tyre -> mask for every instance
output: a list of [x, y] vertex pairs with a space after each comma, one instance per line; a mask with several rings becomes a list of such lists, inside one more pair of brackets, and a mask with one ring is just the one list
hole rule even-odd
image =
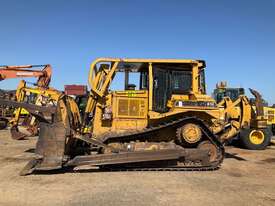
[[270, 128], [265, 128], [267, 129], [242, 129], [242, 131], [240, 133], [240, 139], [239, 139], [241, 144], [245, 149], [256, 150], [264, 150], [270, 143], [272, 135]]

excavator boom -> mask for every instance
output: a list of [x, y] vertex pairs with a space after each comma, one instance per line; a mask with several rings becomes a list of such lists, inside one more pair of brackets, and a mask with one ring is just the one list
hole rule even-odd
[[[2, 81], [6, 79], [18, 78], [22, 78], [37, 77], [38, 79], [36, 83], [37, 86], [42, 87], [48, 87], [51, 79], [52, 71], [51, 65], [47, 64], [48, 65], [30, 65], [10, 66], [0, 66], [0, 81]], [[40, 68], [43, 67], [43, 69], [41, 70], [32, 70], [29, 68]]]

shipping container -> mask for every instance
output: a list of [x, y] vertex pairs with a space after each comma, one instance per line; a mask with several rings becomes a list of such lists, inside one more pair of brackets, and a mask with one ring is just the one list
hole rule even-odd
[[64, 88], [65, 94], [68, 95], [76, 95], [74, 96], [82, 95], [86, 95], [87, 93], [87, 86], [85, 85], [65, 85]]

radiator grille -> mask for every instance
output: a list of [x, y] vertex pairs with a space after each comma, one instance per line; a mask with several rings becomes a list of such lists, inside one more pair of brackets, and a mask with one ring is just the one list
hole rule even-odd
[[129, 116], [140, 116], [139, 111], [139, 100], [129, 100]]
[[137, 117], [143, 117], [145, 114], [145, 100], [141, 99], [119, 99], [118, 102], [118, 116], [122, 116]]
[[118, 115], [127, 116], [128, 116], [128, 100], [126, 99], [119, 99], [118, 108]]

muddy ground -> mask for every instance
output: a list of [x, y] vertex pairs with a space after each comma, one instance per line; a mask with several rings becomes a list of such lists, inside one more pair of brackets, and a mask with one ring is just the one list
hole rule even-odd
[[20, 141], [10, 140], [8, 130], [0, 131], [0, 205], [37, 205], [41, 206], [48, 205], [64, 205], [68, 206], [73, 205], [94, 205], [98, 206], [103, 205], [115, 205], [119, 206], [128, 205], [134, 205], [138, 206], [147, 205], [240, 205], [275, 205], [275, 146], [270, 146], [266, 151], [251, 151], [228, 147], [226, 148], [227, 156], [221, 168], [217, 171], [205, 172], [99, 172], [92, 171], [72, 172], [62, 172], [54, 174], [46, 174], [32, 175], [24, 177], [19, 176], [18, 173], [33, 155], [36, 138], [31, 138], [30, 140]]

